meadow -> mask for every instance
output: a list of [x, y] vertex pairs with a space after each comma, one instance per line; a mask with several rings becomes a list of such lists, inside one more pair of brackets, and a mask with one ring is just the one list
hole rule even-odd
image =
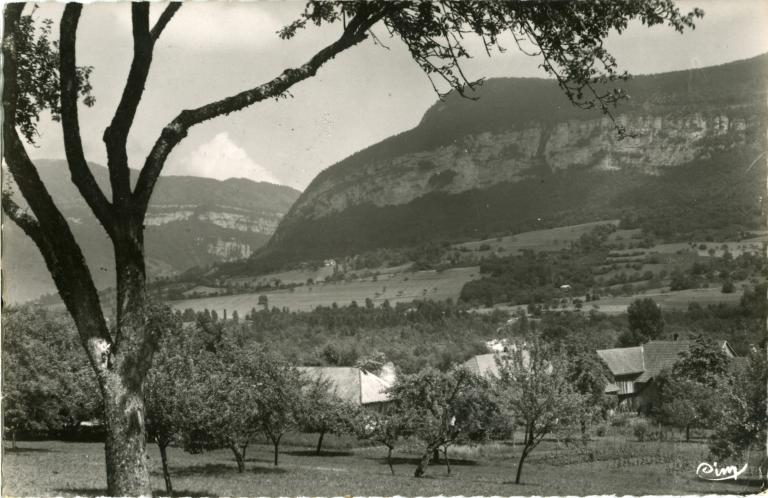
[[453, 245], [460, 250], [478, 251], [478, 255], [487, 255], [500, 252], [506, 255], [517, 253], [524, 250], [545, 251], [555, 251], [568, 248], [569, 243], [577, 241], [581, 236], [590, 232], [596, 227], [602, 225], [617, 225], [620, 220], [605, 220], [593, 222], [532, 231], [501, 237], [472, 241]]
[[403, 273], [385, 273], [378, 276], [358, 279], [351, 281], [323, 282], [282, 290], [181, 300], [170, 302], [172, 308], [183, 311], [189, 307], [195, 311], [213, 310], [221, 314], [225, 309], [230, 314], [236, 310], [241, 317], [250, 312], [252, 308], [261, 309], [258, 300], [261, 295], [267, 296], [269, 307], [286, 308], [291, 311], [310, 311], [318, 306], [330, 306], [334, 303], [343, 307], [354, 301], [363, 306], [367, 297], [377, 306], [388, 300], [392, 305], [426, 298], [438, 301], [449, 299], [457, 300], [462, 287], [466, 282], [479, 275], [479, 267], [449, 268], [440, 272], [432, 270]]
[[[707, 461], [707, 450], [703, 438], [687, 443], [679, 440], [638, 442], [621, 428], [610, 427], [603, 437], [594, 437], [586, 445], [546, 439], [525, 462], [521, 485], [513, 484], [520, 447], [509, 440], [476, 446], [456, 446], [449, 450], [451, 475], [442, 461], [431, 466], [425, 478], [412, 477], [418, 454], [415, 447], [399, 447], [393, 455], [395, 475], [390, 474], [383, 447], [363, 446], [350, 438], [327, 437], [324, 452], [317, 456], [312, 448], [313, 436], [294, 434], [282, 447], [279, 467], [271, 464], [271, 446], [259, 442], [249, 445], [245, 473], [238, 473], [230, 451], [222, 449], [193, 456], [173, 447], [168, 452], [176, 496], [291, 496], [397, 495], [418, 496], [451, 495], [588, 495], [595, 494], [638, 495], [745, 494], [759, 490], [755, 460], [738, 481], [707, 481], [696, 477], [695, 470], [699, 463]], [[105, 494], [103, 447], [102, 443], [72, 443], [56, 441], [20, 442], [17, 450], [4, 450], [2, 495], [27, 495], [96, 496]], [[165, 494], [157, 447], [148, 445], [152, 483], [158, 495]]]

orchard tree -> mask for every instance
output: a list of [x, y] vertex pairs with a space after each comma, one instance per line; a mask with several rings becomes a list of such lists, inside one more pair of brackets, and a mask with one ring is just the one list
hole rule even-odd
[[498, 362], [500, 375], [496, 385], [500, 405], [510, 416], [522, 424], [525, 432], [523, 446], [517, 467], [515, 483], [519, 485], [524, 461], [546, 436], [556, 431], [569, 429], [571, 425], [584, 419], [588, 397], [578, 393], [569, 379], [570, 366], [566, 356], [538, 338], [532, 338], [524, 344], [519, 344], [510, 354], [499, 358]]
[[703, 335], [699, 334], [694, 340], [688, 350], [679, 354], [679, 358], [674, 364], [672, 368], [673, 375], [679, 378], [701, 383], [713, 388], [717, 386], [729, 373], [730, 359], [723, 350], [714, 340]]
[[250, 442], [258, 431], [255, 421], [259, 415], [259, 392], [261, 357], [252, 349], [237, 343], [228, 335], [221, 340], [213, 351], [199, 347], [208, 340], [204, 333], [197, 331], [200, 337], [196, 338], [197, 346], [184, 355], [185, 369], [184, 393], [179, 402], [180, 410], [185, 416], [182, 422], [182, 445], [186, 452], [197, 453], [226, 447], [232, 451], [239, 473], [244, 472], [246, 451]]
[[180, 317], [172, 315], [169, 309], [159, 306], [150, 310], [150, 321], [148, 326], [163, 329], [163, 334], [159, 352], [148, 374], [145, 386], [145, 406], [147, 439], [156, 443], [160, 454], [164, 479], [168, 496], [173, 496], [172, 481], [168, 465], [167, 448], [172, 442], [181, 442], [184, 431], [184, 423], [196, 414], [187, 412], [190, 405], [185, 398], [192, 392], [187, 384], [192, 376], [194, 365], [187, 360], [194, 356], [197, 346], [181, 328]]
[[47, 434], [64, 430], [76, 430], [80, 422], [101, 417], [98, 395], [98, 387], [94, 380], [92, 371], [84, 361], [84, 354], [76, 340], [77, 336], [70, 320], [60, 313], [53, 313], [27, 308], [8, 308], [3, 310], [2, 351], [3, 379], [3, 424], [10, 436], [14, 449], [16, 444], [16, 437], [19, 432]]
[[355, 431], [360, 439], [365, 439], [377, 442], [388, 449], [386, 460], [392, 474], [395, 475], [392, 459], [392, 453], [399, 440], [413, 434], [412, 423], [415, 419], [415, 415], [402, 409], [386, 408], [382, 412], [370, 411], [360, 411], [355, 420]]
[[[765, 346], [750, 354], [747, 365], [736, 371], [734, 382], [719, 387], [724, 397], [724, 402], [720, 404], [716, 419], [715, 430], [710, 440], [710, 450], [716, 457], [723, 459], [741, 456], [752, 448], [758, 448], [765, 456], [768, 421], [768, 415], [766, 408], [768, 401], [766, 390], [768, 383], [768, 363]], [[768, 475], [768, 459], [764, 456], [760, 466], [763, 476]], [[765, 479], [762, 488], [766, 488]]]
[[301, 376], [297, 369], [281, 359], [271, 354], [263, 352], [258, 352], [251, 357], [244, 369], [250, 368], [253, 372], [251, 376], [255, 381], [252, 386], [256, 393], [256, 402], [257, 410], [253, 419], [256, 428], [269, 438], [273, 445], [273, 456], [274, 466], [278, 465], [280, 441], [287, 431], [297, 426], [297, 419], [302, 407], [302, 401], [301, 394], [303, 383]]
[[[149, 2], [131, 2], [133, 57], [121, 97], [103, 137], [107, 155], [111, 197], [99, 188], [86, 162], [80, 129], [77, 100], [93, 105], [88, 69], [76, 65], [77, 30], [83, 4], [69, 3], [65, 7], [56, 44], [36, 28], [23, 3], [11, 3], [5, 6], [2, 47], [3, 63], [3, 157], [23, 204], [7, 188], [2, 195], [3, 212], [37, 244], [64, 304], [74, 320], [102, 392], [106, 433], [105, 454], [109, 495], [151, 495], [151, 488], [146, 463], [143, 387], [159, 338], [146, 328], [144, 220], [156, 182], [170, 154], [194, 126], [285, 94], [296, 84], [314, 76], [321, 67], [342, 52], [374, 37], [372, 28], [378, 24], [407, 47], [412, 58], [423, 69], [437, 91], [454, 90], [463, 95], [477, 83], [466, 79], [460, 64], [470, 56], [463, 44], [469, 34], [481, 38], [489, 55], [504, 33], [510, 33], [517, 44], [533, 50], [575, 106], [608, 112], [624, 95], [605, 84], [626, 77], [602, 43], [612, 29], [622, 33], [633, 18], [649, 26], [665, 23], [680, 32], [693, 26], [693, 19], [703, 14], [697, 9], [685, 15], [669, 0], [637, 0], [626, 2], [464, 2], [445, 0], [432, 2], [310, 2], [297, 20], [280, 31], [281, 38], [295, 37], [304, 27], [325, 25], [339, 33], [335, 41], [317, 51], [304, 65], [288, 68], [269, 81], [196, 108], [183, 110], [164, 127], [142, 164], [133, 164], [140, 173], [132, 188], [126, 144], [142, 97], [153, 59], [155, 44], [182, 4], [170, 2], [151, 26]], [[88, 265], [68, 224], [43, 183], [22, 141], [33, 142], [38, 116], [47, 109], [61, 122], [65, 152], [71, 179], [113, 244], [116, 273], [116, 315], [113, 327], [108, 327]]]
[[311, 380], [306, 384], [297, 408], [296, 418], [299, 426], [304, 432], [319, 433], [316, 452], [320, 456], [324, 437], [327, 433], [338, 435], [353, 432], [356, 409], [352, 404], [343, 400], [337, 395], [333, 383], [328, 379], [321, 376]]
[[484, 438], [491, 430], [497, 409], [491, 397], [487, 381], [464, 368], [460, 368], [444, 373], [432, 368], [428, 368], [416, 374], [400, 376], [389, 390], [394, 409], [410, 417], [409, 428], [413, 435], [424, 443], [424, 452], [414, 473], [415, 477], [423, 477], [432, 457], [442, 450], [445, 458], [448, 474], [450, 474], [450, 466], [448, 458], [448, 447], [461, 438], [467, 440]]

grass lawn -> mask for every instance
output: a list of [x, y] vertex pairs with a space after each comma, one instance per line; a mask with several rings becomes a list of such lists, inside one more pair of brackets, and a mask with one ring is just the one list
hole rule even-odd
[[[759, 490], [752, 464], [745, 480], [713, 482], [699, 479], [695, 476], [696, 465], [706, 460], [707, 449], [702, 442], [638, 442], [611, 435], [593, 439], [586, 448], [547, 440], [534, 451], [524, 465], [521, 485], [513, 483], [519, 449], [508, 442], [495, 442], [475, 447], [456, 447], [452, 452], [450, 477], [442, 463], [432, 466], [424, 479], [411, 477], [418, 457], [415, 451], [395, 451], [395, 476], [390, 474], [382, 447], [360, 447], [343, 449], [345, 445], [334, 445], [334, 438], [328, 438], [328, 450], [318, 457], [308, 446], [285, 446], [281, 451], [279, 468], [271, 464], [271, 447], [255, 443], [248, 448], [246, 471], [239, 475], [230, 451], [222, 450], [192, 456], [176, 448], [170, 448], [169, 457], [176, 496], [264, 496], [287, 495], [321, 496], [366, 495], [388, 496], [477, 495], [706, 494], [748, 494]], [[106, 492], [103, 445], [99, 443], [69, 443], [57, 441], [20, 442], [16, 451], [6, 449], [3, 458], [3, 496], [102, 495]], [[158, 494], [165, 493], [157, 448], [152, 444], [148, 449], [153, 485]]]

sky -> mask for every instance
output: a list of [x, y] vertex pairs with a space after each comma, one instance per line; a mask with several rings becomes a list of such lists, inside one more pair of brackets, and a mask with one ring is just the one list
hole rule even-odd
[[[425, 111], [438, 100], [428, 81], [400, 41], [390, 38], [381, 25], [373, 30], [388, 48], [367, 41], [344, 52], [321, 68], [315, 77], [293, 86], [290, 99], [260, 102], [240, 112], [195, 126], [168, 159], [163, 174], [204, 176], [219, 179], [241, 177], [304, 189], [319, 172], [357, 151], [417, 125]], [[182, 109], [196, 107], [269, 81], [287, 68], [301, 64], [339, 35], [341, 26], [309, 27], [290, 40], [281, 40], [275, 32], [298, 17], [305, 4], [297, 1], [259, 1], [251, 2], [185, 2], [158, 41], [144, 95], [127, 145], [131, 167], [138, 168], [160, 132]], [[699, 6], [706, 12], [694, 30], [681, 35], [667, 27], [646, 28], [635, 23], [622, 36], [611, 35], [605, 45], [616, 56], [620, 67], [636, 75], [716, 65], [768, 52], [768, 0], [682, 0], [677, 3], [685, 12]], [[130, 10], [128, 2], [86, 4], [78, 29], [77, 64], [93, 66], [92, 82], [96, 106], [80, 109], [81, 133], [87, 158], [93, 163], [106, 164], [106, 155], [101, 138], [119, 100], [132, 57]], [[537, 59], [520, 53], [508, 43], [506, 52], [488, 57], [477, 40], [467, 42], [474, 57], [462, 66], [470, 79], [482, 77], [545, 77]], [[42, 117], [37, 147], [28, 147], [31, 158], [64, 158], [60, 125]], [[40, 18], [60, 19], [62, 4], [41, 3], [35, 15]], [[151, 6], [153, 22], [166, 4], [156, 3]]]

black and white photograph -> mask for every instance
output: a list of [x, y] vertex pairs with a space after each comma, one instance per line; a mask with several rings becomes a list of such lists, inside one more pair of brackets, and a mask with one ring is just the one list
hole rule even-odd
[[2, 28], [2, 139], [1, 340], [2, 496], [74, 497], [758, 495], [768, 490], [768, 0], [378, 0], [126, 1], [4, 1]]

